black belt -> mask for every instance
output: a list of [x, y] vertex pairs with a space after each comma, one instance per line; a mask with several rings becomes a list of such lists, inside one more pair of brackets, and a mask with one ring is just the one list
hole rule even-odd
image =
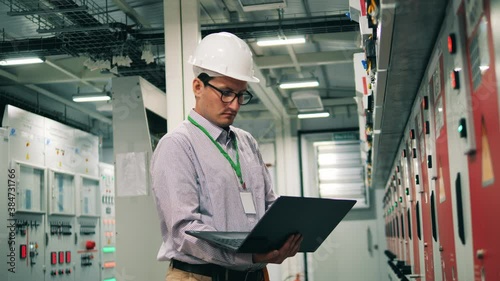
[[180, 270], [204, 276], [211, 277], [213, 281], [263, 281], [263, 270], [251, 271], [239, 271], [227, 269], [221, 266], [213, 264], [191, 264], [176, 260], [172, 259], [171, 262], [172, 267]]

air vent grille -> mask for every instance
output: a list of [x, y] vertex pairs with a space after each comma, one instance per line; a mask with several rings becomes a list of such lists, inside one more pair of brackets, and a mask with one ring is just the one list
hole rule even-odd
[[323, 109], [323, 103], [322, 105], [321, 99], [318, 92], [316, 91], [297, 91], [292, 94], [292, 100], [299, 112], [320, 111], [324, 110]]
[[239, 2], [245, 12], [264, 10], [268, 10], [281, 9], [286, 7], [286, 3], [285, 0], [239, 0]]

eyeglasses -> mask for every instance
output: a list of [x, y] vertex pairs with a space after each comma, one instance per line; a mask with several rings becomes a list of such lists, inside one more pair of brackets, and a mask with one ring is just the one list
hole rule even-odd
[[203, 83], [209, 86], [217, 91], [221, 94], [221, 101], [224, 103], [232, 103], [237, 97], [238, 101], [237, 99], [238, 104], [243, 105], [248, 104], [253, 97], [253, 95], [248, 91], [247, 90], [237, 93], [231, 90], [222, 90], [214, 86], [208, 82]]

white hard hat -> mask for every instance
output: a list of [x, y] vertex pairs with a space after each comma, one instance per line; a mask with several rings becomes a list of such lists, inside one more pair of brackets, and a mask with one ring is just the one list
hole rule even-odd
[[250, 82], [259, 82], [259, 79], [254, 76], [253, 62], [252, 53], [247, 45], [244, 41], [233, 34], [224, 32], [210, 34], [203, 38], [197, 47], [194, 54], [189, 58], [188, 62], [193, 65], [196, 73], [196, 67], [218, 73], [238, 80]]

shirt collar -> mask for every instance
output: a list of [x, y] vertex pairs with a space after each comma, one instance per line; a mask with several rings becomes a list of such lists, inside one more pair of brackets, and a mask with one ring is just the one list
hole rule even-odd
[[204, 128], [209, 133], [211, 137], [221, 143], [226, 144], [232, 139], [234, 135], [234, 130], [233, 132], [232, 126], [229, 126], [229, 130], [226, 134], [226, 131], [222, 128], [214, 124], [199, 114], [193, 109], [192, 109], [188, 115]]

